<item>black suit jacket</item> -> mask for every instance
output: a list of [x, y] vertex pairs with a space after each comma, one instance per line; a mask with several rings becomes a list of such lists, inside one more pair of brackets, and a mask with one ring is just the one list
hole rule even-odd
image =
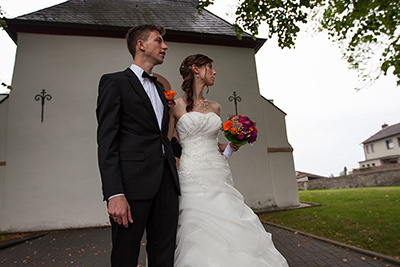
[[149, 98], [139, 80], [129, 67], [126, 71], [102, 75], [99, 85], [99, 92], [96, 112], [98, 123], [97, 139], [98, 145], [98, 158], [104, 198], [106, 200], [111, 196], [122, 192], [128, 200], [139, 200], [152, 198], [159, 188], [163, 174], [164, 160], [162, 146], [163, 145], [177, 190], [180, 194], [179, 183], [172, 148], [168, 138], [169, 110], [162, 88], [156, 85], [159, 94], [164, 106], [164, 113], [162, 121], [162, 130], [158, 127], [157, 119]]

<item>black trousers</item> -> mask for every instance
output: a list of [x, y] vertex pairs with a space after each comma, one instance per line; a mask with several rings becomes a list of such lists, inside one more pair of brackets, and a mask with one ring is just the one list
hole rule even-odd
[[141, 243], [141, 239], [146, 228], [147, 236], [147, 243], [146, 247], [149, 267], [173, 267], [178, 217], [178, 195], [167, 160], [165, 160], [162, 182], [159, 189], [154, 198], [146, 200], [128, 200], [131, 210], [133, 221], [127, 229], [123, 225], [119, 225], [110, 219], [112, 227], [112, 242], [113, 244], [111, 256], [111, 265], [114, 267], [137, 267]]

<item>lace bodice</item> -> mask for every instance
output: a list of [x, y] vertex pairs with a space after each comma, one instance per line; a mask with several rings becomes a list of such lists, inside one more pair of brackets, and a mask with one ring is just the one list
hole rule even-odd
[[192, 150], [194, 149], [199, 150], [210, 149], [214, 150], [217, 149], [218, 139], [218, 132], [221, 126], [221, 120], [218, 115], [212, 112], [204, 114], [197, 112], [191, 112], [189, 113], [185, 113], [179, 120], [177, 124], [177, 131], [179, 136], [183, 151]]
[[176, 127], [182, 148], [182, 154], [178, 168], [181, 184], [184, 188], [184, 183], [196, 184], [205, 187], [208, 182], [215, 182], [217, 180], [207, 181], [210, 176], [206, 175], [208, 171], [216, 169], [222, 173], [218, 176], [218, 180], [232, 185], [233, 184], [229, 167], [225, 158], [220, 154], [218, 146], [218, 136], [221, 125], [221, 119], [216, 113], [208, 113], [190, 112], [184, 114], [179, 120]]

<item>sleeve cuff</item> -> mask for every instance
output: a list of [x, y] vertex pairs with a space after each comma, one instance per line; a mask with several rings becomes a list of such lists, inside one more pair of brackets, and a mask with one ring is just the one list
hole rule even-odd
[[120, 193], [122, 194], [117, 194], [113, 195], [108, 198], [108, 201], [112, 199], [113, 198], [120, 196], [124, 196], [124, 194]]

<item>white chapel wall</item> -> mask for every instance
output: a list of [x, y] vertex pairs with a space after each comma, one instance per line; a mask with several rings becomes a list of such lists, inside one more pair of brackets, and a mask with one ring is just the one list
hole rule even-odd
[[[0, 103], [0, 217], [2, 213], [3, 201], [3, 200], [5, 180], [5, 175], [6, 153], [6, 137], [8, 106], [8, 101], [7, 99]], [[3, 94], [0, 98], [1, 99], [3, 99]]]
[[[98, 81], [102, 74], [122, 70], [130, 65], [131, 59], [123, 39], [92, 37], [61, 36], [19, 33], [18, 38], [18, 47], [13, 80], [14, 89], [9, 99], [7, 138], [7, 163], [4, 182], [3, 207], [0, 211], [0, 231], [28, 231], [106, 225], [108, 221], [105, 204], [102, 199], [100, 178], [97, 165], [96, 122], [95, 113]], [[167, 43], [169, 47], [165, 63], [153, 70], [168, 78], [173, 89], [181, 95], [180, 90], [181, 78], [177, 70], [183, 58], [190, 54], [205, 53], [215, 60], [214, 66], [217, 72], [216, 82], [206, 97], [222, 104], [222, 120], [234, 113], [233, 103], [227, 100], [234, 90], [243, 100], [239, 104], [239, 112], [249, 116], [256, 121], [261, 133], [268, 133], [273, 130], [272, 120], [264, 118], [275, 115], [265, 113], [259, 92], [255, 66], [254, 53], [252, 49], [193, 44]], [[275, 156], [270, 160], [266, 149], [268, 136], [260, 134], [254, 146], [246, 145], [229, 160], [233, 172], [235, 185], [244, 196], [247, 204], [254, 208], [261, 208], [273, 205], [290, 204], [293, 200], [286, 201], [281, 199], [282, 186], [286, 188], [285, 194], [293, 195], [289, 199], [298, 199], [296, 183], [294, 178], [293, 187], [287, 186], [287, 180], [272, 181], [276, 167], [270, 166], [280, 160]], [[45, 103], [44, 123], [40, 122], [40, 103], [33, 99], [43, 89], [53, 97]], [[294, 171], [292, 163], [288, 161], [286, 168]], [[221, 142], [225, 141], [221, 133]]]
[[267, 139], [267, 148], [280, 149], [284, 151], [273, 152], [269, 153], [270, 168], [271, 176], [275, 178], [272, 180], [274, 191], [274, 197], [278, 207], [291, 207], [299, 205], [299, 198], [297, 190], [297, 181], [294, 166], [293, 153], [286, 150], [292, 148], [287, 138], [285, 118], [286, 114], [279, 110], [271, 103], [264, 99], [263, 100], [263, 107], [265, 116], [266, 130], [265, 134]]

